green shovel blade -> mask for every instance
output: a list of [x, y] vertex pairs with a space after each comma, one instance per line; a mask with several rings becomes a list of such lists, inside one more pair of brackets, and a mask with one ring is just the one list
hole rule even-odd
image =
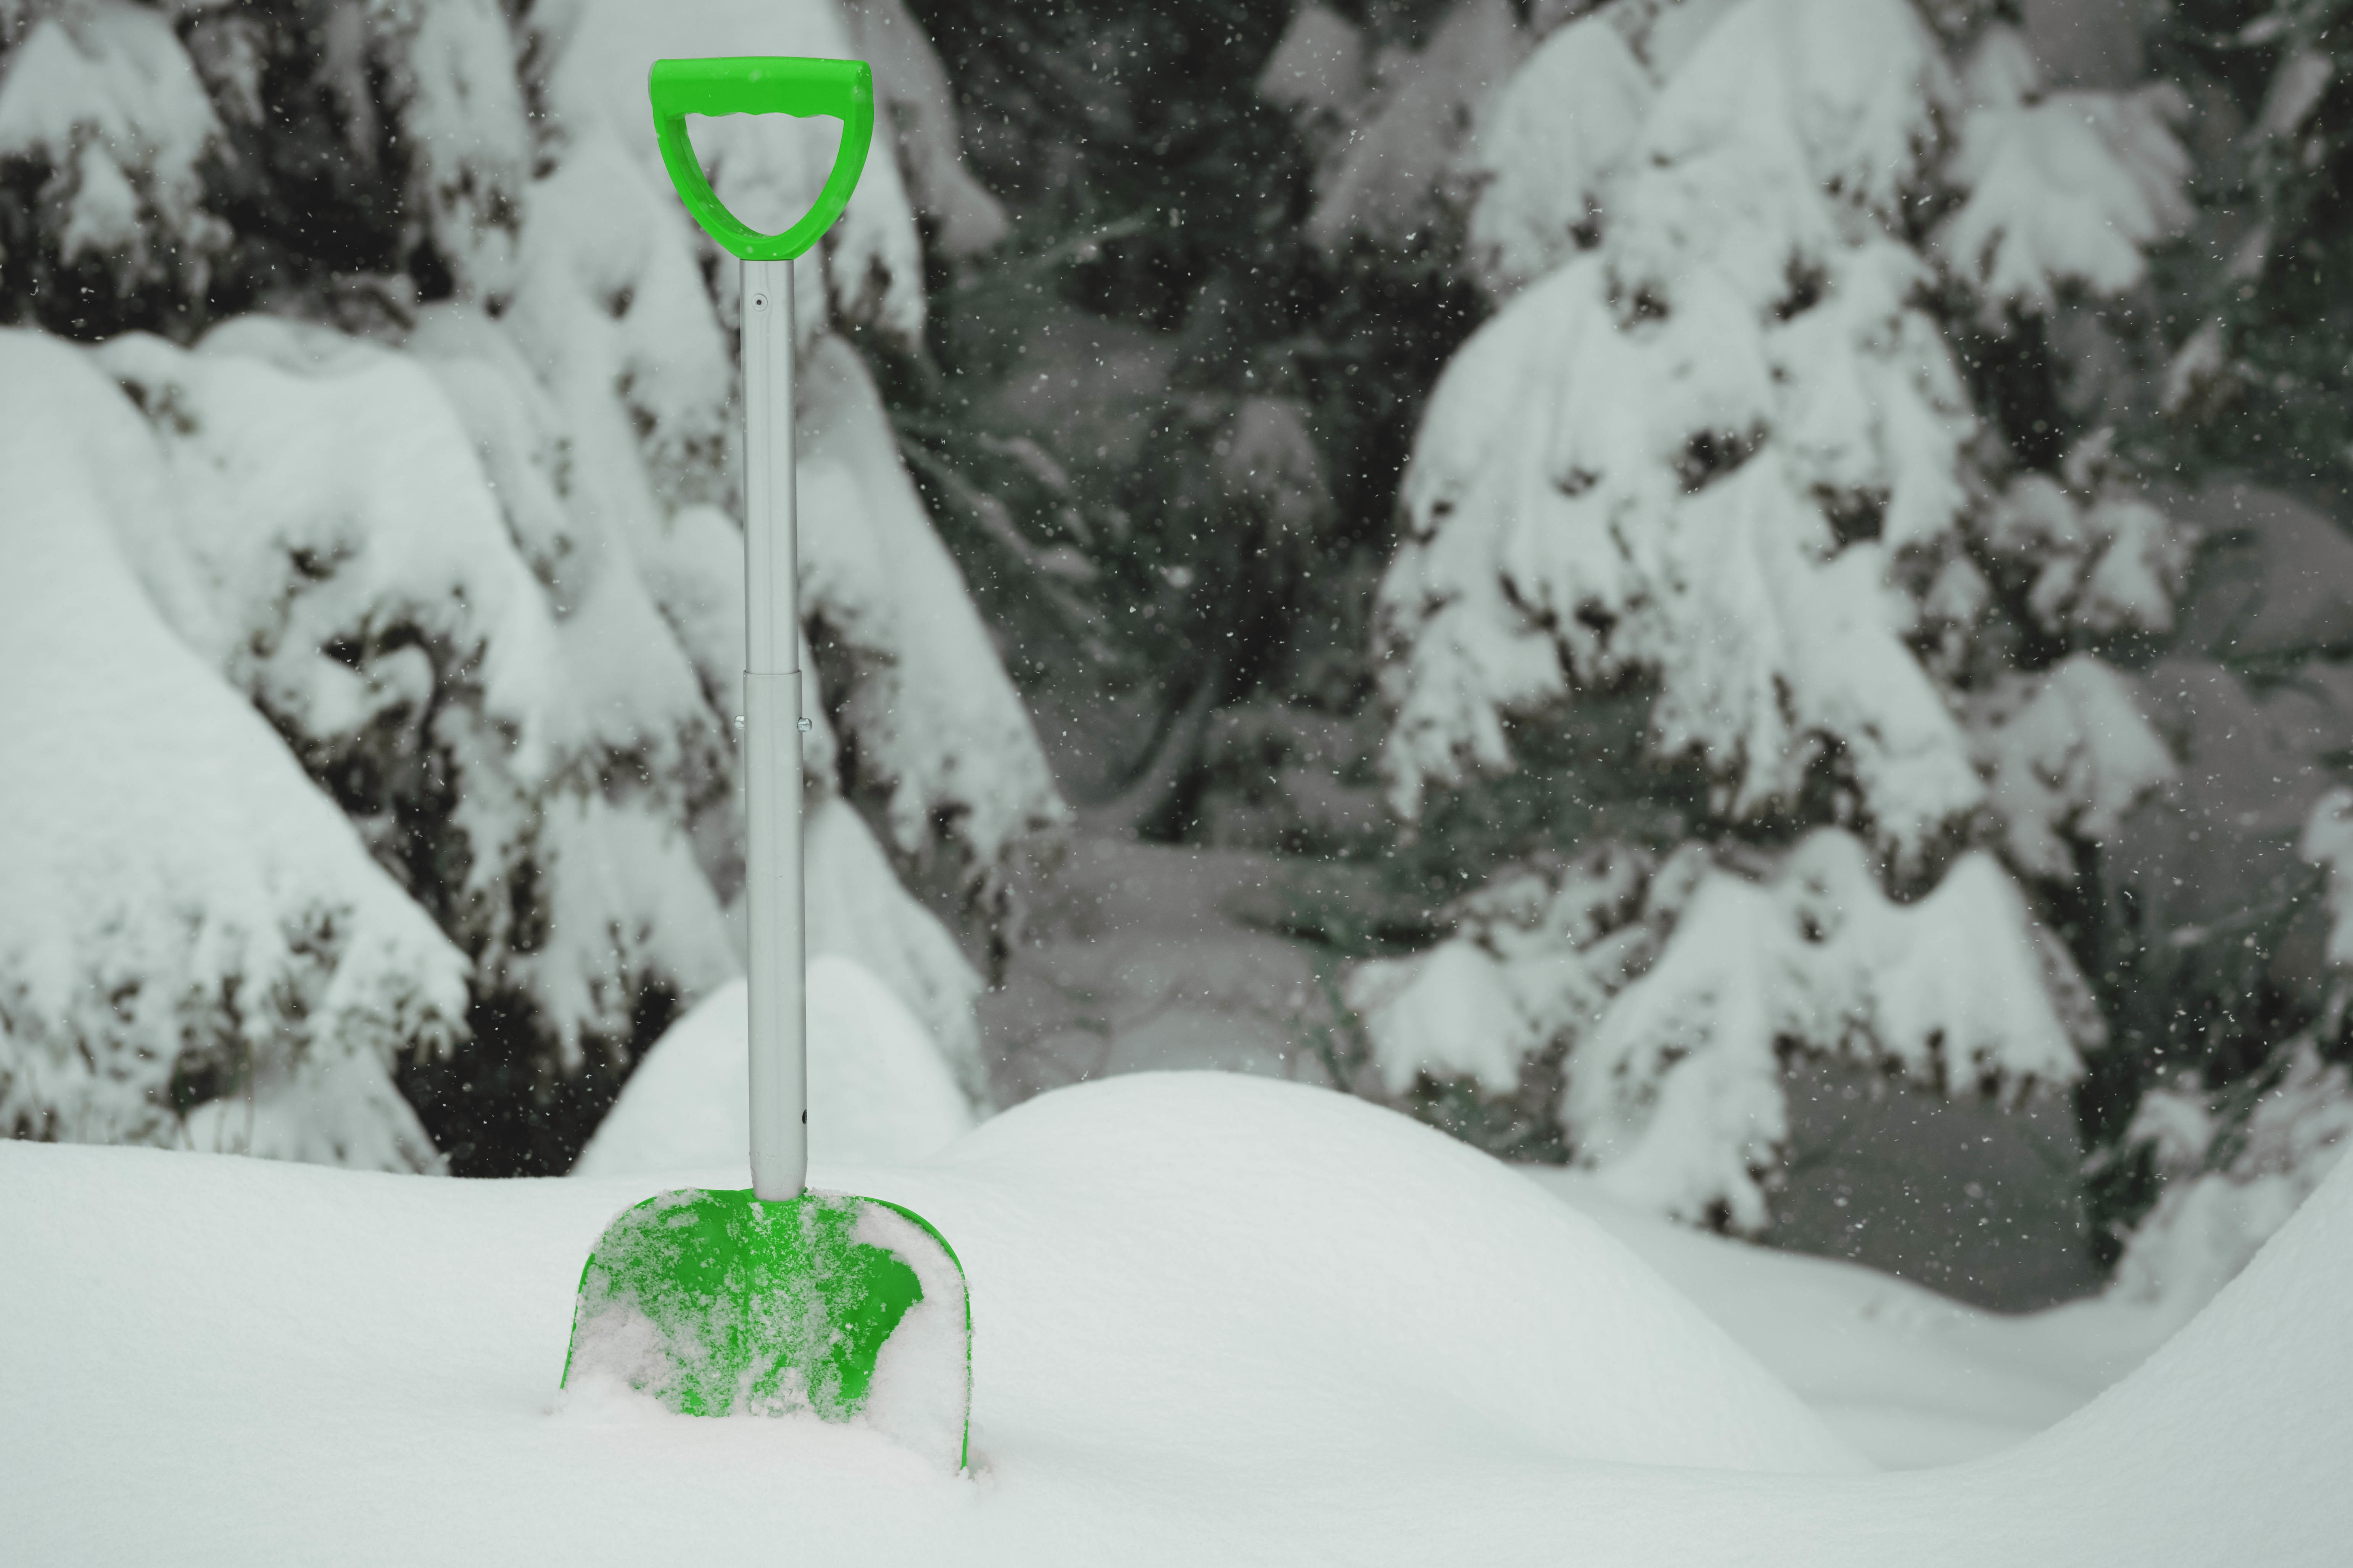
[[582, 1272], [565, 1384], [594, 1374], [622, 1382], [681, 1414], [704, 1415], [812, 1414], [830, 1423], [861, 1420], [962, 1468], [968, 1428], [969, 1315], [961, 1266], [938, 1232], [913, 1213], [876, 1199], [809, 1192], [787, 1202], [763, 1203], [750, 1191], [675, 1190], [628, 1208], [610, 1223]]

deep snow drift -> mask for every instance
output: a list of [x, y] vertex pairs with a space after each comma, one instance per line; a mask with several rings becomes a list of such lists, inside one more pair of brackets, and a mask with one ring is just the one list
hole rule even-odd
[[10, 1552], [25, 1561], [681, 1562], [764, 1550], [823, 1563], [1578, 1562], [1584, 1563], [2321, 1563], [2353, 1535], [2353, 1502], [2335, 1477], [2353, 1429], [2353, 1352], [2340, 1311], [2353, 1283], [2353, 1170], [2340, 1171], [2199, 1320], [2092, 1406], [2017, 1449], [1957, 1468], [1877, 1476], [1713, 1323], [1604, 1230], [1506, 1169], [1404, 1119], [1327, 1092], [1209, 1074], [1128, 1077], [1033, 1100], [914, 1167], [818, 1170], [819, 1183], [903, 1202], [935, 1222], [961, 1255], [973, 1289], [975, 1476], [953, 1479], [868, 1436], [782, 1421], [693, 1421], [612, 1402], [559, 1405], [554, 1391], [579, 1264], [608, 1216], [657, 1181], [435, 1182], [138, 1150], [0, 1146], [0, 1245], [12, 1281], [0, 1301], [0, 1471], [10, 1479]]
[[1522, 1173], [1597, 1222], [1690, 1299], [1796, 1394], [1837, 1433], [1883, 1468], [1913, 1468], [1978, 1458], [2015, 1447], [2056, 1424], [2126, 1376], [2211, 1298], [2176, 1294], [2147, 1301], [2116, 1291], [2021, 1316], [1979, 1310], [1870, 1267], [1712, 1235], [1626, 1205], [1590, 1174], [1555, 1166], [1522, 1166]]
[[[887, 986], [864, 967], [835, 954], [820, 953], [810, 960], [807, 978], [808, 1123], [811, 1158], [820, 1163], [902, 1163], [933, 1153], [973, 1127], [972, 1110], [928, 1034]], [[632, 1075], [574, 1167], [576, 1177], [651, 1174], [740, 1162], [750, 1140], [747, 1068], [748, 1020], [745, 983], [739, 978], [722, 987], [666, 1032]]]

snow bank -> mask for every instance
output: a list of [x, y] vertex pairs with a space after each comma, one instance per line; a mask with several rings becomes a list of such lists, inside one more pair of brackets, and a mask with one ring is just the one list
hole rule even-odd
[[552, 1415], [578, 1268], [608, 1217], [652, 1182], [436, 1183], [120, 1150], [0, 1146], [0, 1247], [19, 1284], [0, 1299], [0, 1335], [45, 1352], [0, 1360], [0, 1462], [12, 1480], [11, 1548], [29, 1560], [248, 1561], [254, 1551], [359, 1563], [439, 1557], [589, 1563], [736, 1557], [786, 1542], [809, 1560], [885, 1563], [1551, 1562], [1851, 1568], [1985, 1563], [2331, 1563], [2353, 1528], [2353, 1502], [2335, 1476], [2353, 1431], [2353, 1354], [2340, 1314], [2353, 1280], [2353, 1168], [2340, 1170], [2211, 1310], [2121, 1384], [2032, 1443], [1960, 1468], [1873, 1476], [1718, 1330], [1605, 1233], [1503, 1168], [1403, 1120], [1321, 1091], [1199, 1074], [1132, 1078], [1039, 1098], [919, 1167], [818, 1172], [821, 1182], [902, 1202], [938, 1225], [962, 1258], [973, 1290], [976, 1479], [946, 1480], [875, 1438], [777, 1421], [700, 1422], [609, 1406]]
[[987, 1106], [987, 1076], [974, 1005], [986, 985], [944, 925], [900, 885], [884, 851], [853, 808], [837, 798], [811, 806], [805, 827], [806, 946], [811, 958], [838, 953], [881, 982], [921, 1026], [966, 1096], [977, 1106]]
[[1978, 1458], [2017, 1446], [2082, 1407], [2141, 1363], [2183, 1321], [2165, 1310], [2110, 1295], [2023, 1316], [1979, 1310], [1865, 1266], [1745, 1242], [1667, 1221], [1616, 1200], [1588, 1173], [1555, 1166], [1522, 1166], [1519, 1171], [1541, 1188], [1599, 1222], [1695, 1302], [1858, 1449], [1884, 1468], [1916, 1468]]
[[[807, 1030], [810, 1158], [818, 1163], [907, 1163], [936, 1152], [973, 1127], [972, 1109], [924, 1029], [881, 981], [849, 959], [827, 954], [813, 957], [808, 968]], [[578, 1177], [624, 1176], [745, 1163], [749, 1143], [746, 991], [739, 979], [722, 987], [668, 1030], [638, 1066], [572, 1171]], [[748, 1166], [737, 1184], [749, 1184]]]

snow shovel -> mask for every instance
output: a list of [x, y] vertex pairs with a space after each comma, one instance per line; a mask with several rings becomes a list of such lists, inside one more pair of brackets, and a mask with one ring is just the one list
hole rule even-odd
[[[827, 1422], [869, 1425], [961, 1470], [968, 1458], [969, 1308], [961, 1265], [943, 1237], [920, 1215], [882, 1200], [807, 1190], [807, 1100], [802, 805], [793, 378], [793, 264], [843, 212], [868, 155], [874, 110], [871, 68], [861, 61], [749, 57], [657, 61], [649, 81], [659, 146], [678, 194], [708, 236], [741, 261], [745, 456], [747, 650], [743, 733], [748, 831], [750, 1190], [665, 1192], [620, 1214], [604, 1233], [582, 1273], [565, 1379], [616, 1378], [680, 1413], [702, 1415], [813, 1414]], [[831, 116], [844, 124], [837, 161], [813, 207], [782, 234], [764, 235], [743, 225], [718, 199], [686, 134], [687, 114]]]

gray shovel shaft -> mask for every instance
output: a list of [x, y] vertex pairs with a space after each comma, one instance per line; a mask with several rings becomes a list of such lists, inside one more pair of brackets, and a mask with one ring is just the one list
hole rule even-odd
[[801, 1194], [807, 1175], [807, 1093], [802, 771], [792, 339], [794, 310], [790, 261], [742, 261], [742, 349], [745, 419], [746, 658], [744, 751], [747, 837], [750, 1148], [754, 1193], [763, 1201], [784, 1201]]

